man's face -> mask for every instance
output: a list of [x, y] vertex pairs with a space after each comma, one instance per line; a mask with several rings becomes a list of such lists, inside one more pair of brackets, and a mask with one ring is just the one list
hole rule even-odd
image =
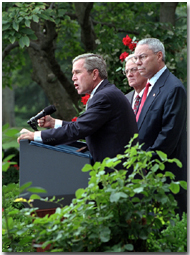
[[89, 73], [84, 67], [84, 63], [85, 61], [84, 59], [80, 59], [75, 62], [74, 62], [73, 66], [72, 73], [73, 74], [72, 79], [74, 83], [75, 89], [77, 89], [78, 94], [84, 94], [88, 93], [89, 94], [92, 92], [94, 83], [93, 82], [93, 72]]
[[151, 78], [159, 71], [159, 67], [160, 55], [161, 52], [155, 53], [150, 49], [149, 49], [148, 45], [144, 44], [145, 45], [140, 45], [136, 47], [135, 52], [135, 57], [134, 59], [138, 67], [139, 73], [143, 76], [150, 79]]
[[138, 87], [141, 90], [145, 87], [147, 80], [148, 79], [140, 75], [139, 71], [138, 70], [137, 64], [135, 63], [130, 59], [129, 59], [126, 64], [125, 66], [125, 70], [126, 76], [127, 77], [129, 86], [134, 88], [136, 90]]

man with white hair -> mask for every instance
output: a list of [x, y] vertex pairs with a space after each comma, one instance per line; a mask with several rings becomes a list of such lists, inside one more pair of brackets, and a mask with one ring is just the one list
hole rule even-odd
[[131, 104], [132, 107], [135, 114], [136, 114], [140, 100], [143, 94], [143, 92], [147, 82], [147, 78], [141, 76], [138, 70], [138, 68], [136, 64], [133, 59], [134, 55], [133, 53], [126, 58], [125, 59], [126, 64], [125, 65], [125, 69], [124, 73], [126, 76], [127, 77], [129, 86], [133, 88], [135, 90], [133, 90], [127, 94], [126, 95], [127, 98]]
[[[165, 64], [165, 51], [163, 43], [159, 40], [155, 38], [146, 38], [138, 42], [135, 51], [134, 60], [138, 68], [139, 73], [148, 80], [148, 82], [144, 91], [136, 116], [139, 133], [139, 143], [143, 144], [142, 149], [146, 151], [154, 151], [158, 150], [167, 154], [168, 159], [176, 158], [182, 162], [182, 168], [178, 167], [176, 163], [166, 163], [164, 171], [159, 170], [162, 173], [169, 171], [175, 175], [175, 181], [183, 180], [187, 181], [187, 129], [186, 131], [187, 123], [187, 97], [185, 88], [180, 80], [169, 71]], [[182, 212], [187, 212], [187, 193], [185, 189], [180, 188], [180, 192], [174, 196], [178, 203], [179, 210], [177, 211], [182, 218]], [[156, 158], [156, 152], [154, 156]]]

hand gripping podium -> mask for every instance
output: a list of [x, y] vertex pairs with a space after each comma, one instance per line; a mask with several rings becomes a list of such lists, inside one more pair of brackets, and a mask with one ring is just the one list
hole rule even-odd
[[[56, 146], [52, 146], [41, 143], [31, 141], [27, 140], [20, 140], [20, 186], [28, 182], [32, 182], [32, 187], [40, 187], [45, 189], [48, 193], [39, 193], [40, 197], [45, 198], [51, 198], [54, 196], [58, 199], [64, 198], [60, 203], [64, 206], [70, 204], [72, 200], [75, 196], [75, 191], [80, 188], [85, 188], [88, 186], [89, 174], [88, 172], [83, 172], [81, 171], [85, 164], [91, 164], [92, 157], [89, 151], [83, 152], [78, 151], [87, 144], [80, 142], [76, 142], [69, 144], [65, 144]], [[61, 206], [53, 202], [46, 202], [38, 200], [34, 200], [33, 205], [34, 207], [38, 207], [40, 209], [46, 209], [59, 207]], [[32, 193], [27, 193], [22, 195], [22, 197], [28, 199]]]

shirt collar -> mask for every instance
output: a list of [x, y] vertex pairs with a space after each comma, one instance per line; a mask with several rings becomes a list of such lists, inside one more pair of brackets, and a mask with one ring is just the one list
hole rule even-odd
[[94, 88], [90, 95], [90, 98], [92, 98], [94, 94], [103, 81], [102, 79], [99, 84]]
[[141, 93], [137, 93], [135, 90], [134, 99], [135, 99], [138, 94], [140, 97], [141, 98], [143, 94], [145, 88], [144, 88], [139, 92]]
[[161, 69], [150, 79], [148, 79], [148, 81], [146, 82], [148, 82], [153, 86], [162, 74], [165, 70], [167, 68], [166, 65]]

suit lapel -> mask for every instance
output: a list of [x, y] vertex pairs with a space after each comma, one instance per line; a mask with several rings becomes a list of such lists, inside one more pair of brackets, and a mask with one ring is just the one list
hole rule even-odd
[[150, 108], [150, 107], [159, 95], [163, 86], [164, 86], [166, 80], [170, 72], [167, 68], [157, 81], [149, 94], [145, 102], [140, 115], [139, 117], [138, 124], [139, 131], [143, 123], [146, 116], [147, 115]]

